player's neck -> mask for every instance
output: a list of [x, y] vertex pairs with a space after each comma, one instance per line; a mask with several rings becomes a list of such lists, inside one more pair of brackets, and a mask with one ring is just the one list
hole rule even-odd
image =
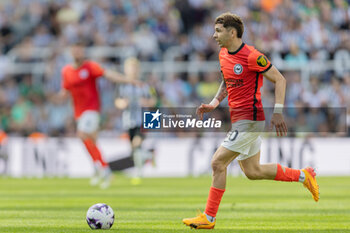
[[233, 53], [237, 51], [241, 46], [243, 42], [242, 41], [241, 39], [239, 39], [232, 41], [232, 43], [231, 44], [227, 46], [227, 50], [231, 53]]
[[73, 64], [73, 67], [76, 69], [80, 68], [84, 62], [84, 60], [75, 60]]

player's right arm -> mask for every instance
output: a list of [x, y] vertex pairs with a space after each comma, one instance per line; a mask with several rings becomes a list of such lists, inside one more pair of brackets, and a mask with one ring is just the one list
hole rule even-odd
[[70, 94], [68, 93], [70, 92], [65, 89], [63, 87], [59, 92], [57, 96], [57, 98], [59, 98], [61, 100], [66, 100], [69, 96]]
[[213, 99], [209, 104], [203, 104], [203, 103], [197, 108], [196, 113], [202, 121], [203, 117], [203, 114], [209, 112], [213, 111], [220, 103], [223, 99], [225, 99], [228, 93], [227, 90], [225, 81], [223, 75], [222, 76], [222, 81], [218, 90], [215, 97]]
[[56, 94], [53, 97], [58, 99], [60, 101], [65, 101], [68, 97], [69, 99], [70, 94], [68, 90], [69, 89], [69, 85], [67, 81], [67, 72], [68, 66], [64, 66], [61, 72], [62, 79], [61, 86], [61, 90]]

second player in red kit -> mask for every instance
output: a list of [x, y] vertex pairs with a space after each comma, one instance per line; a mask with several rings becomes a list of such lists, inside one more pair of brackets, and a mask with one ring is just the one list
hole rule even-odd
[[96, 143], [97, 136], [99, 128], [100, 116], [100, 103], [99, 94], [97, 86], [97, 79], [103, 77], [115, 83], [126, 83], [137, 84], [136, 81], [126, 79], [125, 76], [115, 71], [107, 69], [103, 69], [99, 64], [93, 61], [85, 59], [85, 49], [83, 43], [80, 42], [75, 44], [71, 47], [71, 53], [74, 60], [73, 64], [66, 65], [62, 70], [62, 89], [60, 93], [61, 97], [71, 95], [73, 101], [74, 115], [77, 125], [77, 135], [82, 140], [94, 163], [95, 173], [91, 180], [91, 185], [96, 185], [100, 183], [101, 188], [105, 188], [109, 186], [111, 177], [111, 171], [108, 164], [104, 159]]
[[62, 69], [63, 83], [63, 88], [70, 91], [73, 101], [74, 111], [74, 115], [77, 120], [81, 115], [82, 115], [84, 111], [89, 110], [99, 111], [100, 109], [99, 93], [97, 89], [96, 80], [104, 75], [104, 69], [97, 63], [92, 61], [86, 60], [81, 66], [76, 68], [72, 65], [67, 65]]

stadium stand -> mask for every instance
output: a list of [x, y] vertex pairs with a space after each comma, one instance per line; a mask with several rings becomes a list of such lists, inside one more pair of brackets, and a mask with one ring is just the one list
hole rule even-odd
[[[246, 26], [243, 40], [248, 44], [253, 44], [261, 51], [268, 55], [274, 65], [280, 69], [288, 80], [287, 107], [346, 107], [350, 109], [350, 62], [350, 0], [323, 1], [319, 0], [280, 1], [248, 0], [226, 1], [186, 0], [168, 1], [148, 0], [140, 1], [132, 0], [70, 1], [66, 0], [50, 1], [20, 1], [1, 1], [0, 6], [0, 128], [10, 135], [28, 135], [32, 132], [36, 131], [55, 136], [69, 136], [74, 134], [74, 123], [69, 103], [54, 98], [61, 85], [61, 68], [71, 60], [65, 48], [82, 37], [88, 48], [88, 55], [101, 62], [107, 67], [114, 67], [122, 71], [123, 61], [129, 56], [137, 56], [142, 62], [142, 78], [153, 87], [152, 93], [158, 98], [157, 106], [196, 106], [201, 102], [210, 100], [216, 91], [220, 80], [220, 76], [217, 58], [219, 49], [212, 37], [213, 31], [213, 20], [221, 12], [230, 11], [241, 15]], [[114, 107], [114, 99], [118, 95], [117, 88], [104, 79], [99, 84], [103, 92], [101, 97], [104, 133], [120, 133], [122, 129], [121, 112]], [[263, 94], [264, 106], [273, 106], [273, 85], [264, 85]], [[330, 116], [324, 112], [319, 114], [319, 121]], [[336, 131], [336, 125], [324, 131]]]

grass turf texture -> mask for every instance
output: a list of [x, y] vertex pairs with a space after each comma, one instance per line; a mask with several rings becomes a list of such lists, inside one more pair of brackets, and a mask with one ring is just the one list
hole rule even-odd
[[[86, 211], [92, 205], [100, 202], [109, 204], [114, 210], [116, 215], [115, 223], [109, 232], [162, 232], [193, 232], [180, 221], [185, 217], [194, 217], [197, 209], [204, 209], [208, 192], [211, 182], [210, 177], [192, 178], [160, 178], [144, 179], [140, 185], [136, 186], [130, 185], [130, 179], [117, 174], [110, 189], [102, 190], [89, 186], [89, 181], [85, 179], [22, 179], [0, 178], [0, 232], [32, 232], [59, 233], [92, 232], [85, 220]], [[228, 184], [219, 210], [215, 232], [262, 232], [266, 233], [279, 232], [287, 233], [292, 232], [350, 232], [350, 177], [322, 177], [318, 179], [321, 189], [321, 198], [318, 204], [314, 202], [309, 192], [299, 183], [287, 183], [267, 181], [252, 181], [242, 178], [228, 178]]]

